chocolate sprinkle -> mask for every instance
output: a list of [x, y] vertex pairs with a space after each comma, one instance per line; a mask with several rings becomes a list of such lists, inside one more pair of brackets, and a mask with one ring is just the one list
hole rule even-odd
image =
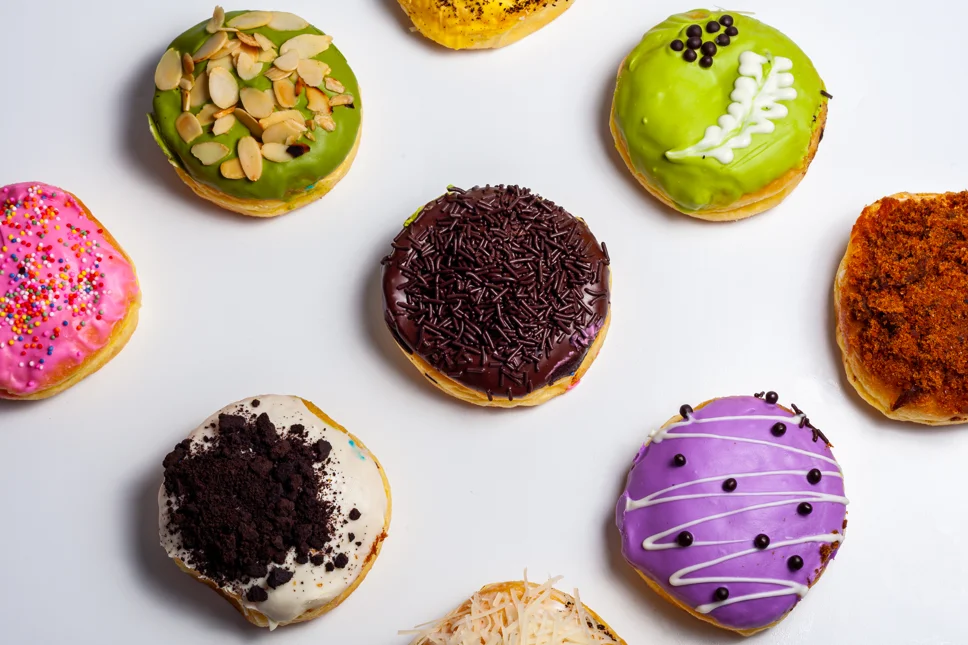
[[833, 99], [833, 96], [826, 91], [825, 90], [821, 90], [821, 95], [828, 99]]

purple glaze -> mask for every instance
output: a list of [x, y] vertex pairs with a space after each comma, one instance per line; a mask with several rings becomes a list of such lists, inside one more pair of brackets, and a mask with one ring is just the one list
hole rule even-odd
[[[798, 593], [737, 601], [745, 595], [786, 590], [781, 584], [762, 582], [711, 581], [681, 586], [670, 585], [670, 577], [679, 570], [753, 548], [754, 537], [763, 532], [772, 540], [768, 548], [683, 575], [681, 579], [700, 578], [769, 578], [810, 586], [837, 552], [838, 543], [812, 542], [776, 547], [779, 543], [818, 535], [819, 539], [835, 539], [843, 537], [846, 514], [846, 500], [823, 501], [816, 494], [844, 497], [843, 478], [828, 473], [838, 473], [840, 467], [822, 458], [834, 459], [831, 451], [822, 438], [815, 441], [811, 428], [798, 428], [800, 417], [752, 396], [721, 398], [694, 412], [689, 423], [656, 435], [639, 450], [616, 509], [616, 521], [622, 537], [623, 553], [628, 562], [684, 605], [695, 608], [715, 602], [714, 594], [721, 585], [729, 589], [729, 603], [710, 609], [706, 615], [724, 627], [744, 630], [761, 628], [779, 620], [801, 599]], [[694, 535], [693, 546], [648, 551], [642, 544], [650, 537], [699, 519], [751, 506], [789, 500], [789, 504], [756, 509], [684, 527]], [[671, 486], [707, 478], [716, 480], [663, 493], [655, 499], [684, 495], [711, 495], [706, 497], [668, 502], [627, 510], [628, 501], [642, 499]], [[801, 454], [767, 445], [708, 438], [674, 438], [685, 433], [747, 438], [808, 452]], [[787, 432], [779, 438], [769, 432], [778, 419], [769, 417], [786, 417]], [[826, 474], [816, 486], [807, 483], [806, 472], [817, 467]], [[787, 567], [787, 559], [796, 554], [803, 558], [804, 568], [794, 572]], [[738, 487], [731, 493], [724, 492], [722, 484], [728, 477], [737, 477]], [[738, 475], [776, 471], [798, 471], [804, 473], [747, 477]], [[807, 516], [797, 514], [798, 503], [809, 500], [814, 510]], [[752, 492], [804, 492], [800, 495], [742, 496]], [[675, 543], [678, 530], [655, 541], [658, 545]], [[682, 468], [672, 465], [675, 454], [682, 453], [688, 462]], [[728, 544], [702, 544], [702, 542], [735, 541]], [[695, 420], [725, 418], [699, 424]], [[741, 416], [756, 416], [764, 419], [737, 419]]]

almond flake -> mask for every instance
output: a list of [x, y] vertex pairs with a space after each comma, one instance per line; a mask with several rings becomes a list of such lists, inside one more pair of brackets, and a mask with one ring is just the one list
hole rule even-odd
[[179, 115], [175, 122], [176, 130], [185, 143], [189, 143], [203, 134], [203, 130], [201, 125], [195, 115], [186, 111]]
[[290, 73], [273, 66], [265, 74], [266, 78], [273, 82], [279, 81], [285, 79], [289, 77]]
[[259, 90], [251, 87], [241, 88], [240, 96], [243, 106], [248, 113], [253, 117], [259, 119], [267, 117], [272, 114], [274, 107], [274, 101], [272, 95], [266, 91]]
[[298, 52], [291, 51], [281, 55], [273, 61], [273, 64], [280, 69], [290, 72], [296, 70], [299, 60]]
[[215, 104], [224, 109], [235, 105], [239, 99], [239, 89], [238, 84], [235, 78], [227, 69], [219, 67], [211, 71], [209, 75], [209, 92]]
[[332, 37], [327, 35], [307, 34], [302, 34], [287, 41], [280, 47], [280, 53], [285, 54], [291, 51], [296, 51], [299, 58], [304, 59], [312, 58], [327, 50], [332, 41]]
[[194, 62], [190, 54], [189, 55], [187, 52], [182, 55], [182, 62], [183, 72], [185, 75], [189, 75], [193, 74], [194, 70]]
[[217, 106], [209, 102], [208, 104], [204, 105], [200, 112], [196, 115], [199, 122], [203, 127], [212, 124], [215, 119], [214, 114], [219, 111]]
[[304, 29], [309, 26], [309, 23], [300, 17], [294, 14], [285, 12], [273, 12], [273, 17], [268, 26], [272, 29], [279, 31], [299, 31]]
[[227, 55], [211, 59], [207, 62], [206, 72], [210, 74], [215, 69], [221, 67], [225, 68], [231, 71], [233, 64], [231, 56]]
[[192, 108], [196, 108], [210, 102], [210, 97], [208, 91], [208, 76], [205, 74], [201, 74], [195, 79], [195, 83], [190, 92], [190, 100]]
[[248, 34], [243, 32], [238, 32], [237, 36], [240, 41], [244, 44], [249, 45], [253, 47], [260, 47], [258, 42], [253, 35]]
[[253, 57], [243, 51], [239, 56], [236, 62], [236, 67], [239, 77], [245, 81], [250, 81], [257, 77], [261, 74], [263, 68], [263, 64], [256, 61]]
[[187, 90], [181, 89], [182, 109], [184, 111], [189, 111], [191, 108], [191, 93]]
[[265, 129], [283, 121], [289, 120], [298, 121], [302, 121], [303, 117], [302, 113], [298, 110], [287, 110], [285, 111], [278, 111], [265, 118], [260, 119], [259, 124]]
[[[316, 138], [312, 131], [309, 131], [303, 134], [309, 140], [315, 143], [316, 139]], [[315, 123], [313, 120], [312, 125], [313, 123], [313, 130], [315, 127]]]
[[228, 22], [228, 26], [238, 29], [243, 30], [253, 29], [267, 25], [272, 21], [273, 17], [272, 12], [258, 11], [251, 11], [235, 17]]
[[331, 71], [329, 66], [322, 62], [314, 59], [303, 59], [298, 62], [297, 71], [302, 79], [308, 86], [315, 87], [319, 87], [323, 82], [325, 75]]
[[218, 142], [210, 141], [193, 146], [191, 149], [192, 154], [205, 166], [210, 166], [222, 160], [225, 156], [229, 154], [229, 148], [223, 144]]
[[246, 53], [255, 60], [259, 57], [262, 52], [261, 48], [256, 46], [252, 46], [247, 44], [241, 44], [238, 51]]
[[291, 108], [295, 107], [297, 100], [294, 84], [288, 79], [284, 79], [273, 82], [273, 89], [275, 97], [279, 105], [284, 108]]
[[262, 154], [264, 158], [277, 163], [284, 163], [293, 160], [294, 157], [287, 152], [287, 145], [279, 143], [264, 143], [262, 149]]
[[267, 37], [260, 33], [254, 33], [253, 36], [259, 47], [264, 51], [269, 51], [275, 49], [274, 43]]
[[304, 81], [298, 75], [296, 81], [295, 79], [294, 91], [297, 98], [301, 95], [306, 88]]
[[257, 120], [245, 110], [237, 109], [234, 113], [239, 123], [248, 129], [252, 136], [260, 138], [263, 136], [263, 130], [264, 130]]
[[194, 83], [192, 78], [183, 76], [179, 82], [179, 88], [190, 92], [193, 87]]
[[264, 143], [286, 143], [290, 137], [296, 136], [298, 138], [306, 128], [301, 123], [291, 120], [286, 120], [271, 126], [264, 131], [262, 138]]
[[259, 53], [258, 60], [261, 62], [271, 63], [278, 57], [278, 53], [273, 49], [264, 50]]
[[307, 106], [309, 110], [315, 113], [330, 114], [331, 112], [331, 108], [329, 99], [325, 93], [314, 87], [307, 88], [307, 97], [308, 101]]
[[241, 166], [246, 177], [253, 182], [258, 181], [262, 174], [263, 165], [261, 152], [258, 141], [250, 136], [242, 138], [239, 142], [238, 147], [238, 156]]
[[330, 91], [340, 94], [345, 93], [345, 88], [342, 83], [335, 79], [331, 77], [325, 77], [325, 88]]
[[238, 52], [242, 45], [240, 41], [234, 39], [228, 41], [223, 48], [211, 58], [221, 58], [226, 56], [230, 56]]
[[348, 106], [354, 104], [354, 99], [352, 95], [348, 94], [340, 94], [335, 96], [331, 97], [330, 102], [331, 106]]
[[214, 10], [213, 15], [206, 27], [206, 32], [213, 34], [223, 27], [225, 15], [222, 6], [216, 6]]
[[223, 32], [218, 32], [208, 38], [208, 39], [193, 56], [193, 62], [197, 63], [206, 60], [210, 58], [225, 46], [228, 41], [228, 36]]
[[331, 132], [335, 130], [336, 126], [335, 122], [332, 116], [324, 114], [316, 114], [314, 118], [315, 122], [326, 131]]
[[232, 114], [227, 114], [217, 119], [213, 126], [212, 135], [219, 136], [230, 131], [237, 121], [236, 117]]
[[177, 88], [182, 76], [182, 67], [181, 58], [177, 50], [169, 48], [161, 58], [156, 68], [154, 79], [157, 89], [163, 91], [171, 90]]
[[222, 109], [218, 111], [213, 114], [213, 119], [217, 120], [227, 115], [234, 113], [237, 107], [233, 106], [228, 108]]
[[245, 173], [243, 172], [241, 164], [238, 158], [233, 158], [222, 163], [220, 167], [220, 172], [224, 178], [235, 180], [245, 178]]

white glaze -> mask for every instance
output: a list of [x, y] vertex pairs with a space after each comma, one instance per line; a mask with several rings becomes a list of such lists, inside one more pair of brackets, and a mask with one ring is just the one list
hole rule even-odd
[[[733, 102], [727, 107], [727, 113], [719, 118], [718, 125], [708, 126], [702, 141], [684, 149], [666, 151], [666, 157], [673, 161], [687, 158], [712, 157], [725, 165], [734, 161], [734, 150], [747, 148], [752, 145], [752, 134], [770, 134], [776, 129], [773, 121], [788, 116], [788, 109], [778, 101], [796, 100], [797, 92], [793, 87], [794, 77], [790, 72], [793, 66], [792, 60], [782, 57], [768, 58], [751, 51], [740, 53], [739, 76], [736, 80], [730, 97]], [[767, 64], [771, 65], [769, 73], [764, 79], [763, 68]]]
[[[295, 574], [291, 581], [275, 589], [268, 588], [263, 577], [246, 585], [225, 585], [223, 589], [239, 596], [243, 605], [267, 615], [272, 630], [280, 623], [290, 621], [303, 613], [327, 604], [336, 598], [354, 583], [362, 572], [365, 559], [383, 533], [388, 501], [380, 472], [371, 455], [359, 447], [347, 434], [327, 425], [307, 408], [298, 397], [269, 395], [250, 398], [230, 405], [214, 414], [189, 435], [194, 449], [205, 446], [204, 437], [213, 437], [219, 414], [267, 414], [281, 435], [287, 433], [293, 424], [304, 424], [310, 443], [324, 438], [333, 447], [322, 474], [326, 477], [323, 498], [333, 502], [341, 509], [333, 545], [336, 553], [346, 553], [350, 563], [344, 568], [327, 572], [324, 567], [295, 563], [295, 551], [291, 549], [284, 566]], [[185, 562], [185, 553], [180, 547], [178, 536], [168, 532], [168, 496], [163, 485], [159, 491], [160, 525], [161, 541], [169, 556]], [[251, 603], [245, 599], [245, 591], [257, 583], [268, 592], [268, 600], [260, 603]], [[360, 518], [343, 526], [343, 521], [354, 507], [361, 512]], [[348, 541], [347, 536], [351, 531], [356, 536], [353, 542]], [[258, 407], [251, 407], [255, 398], [261, 403]]]

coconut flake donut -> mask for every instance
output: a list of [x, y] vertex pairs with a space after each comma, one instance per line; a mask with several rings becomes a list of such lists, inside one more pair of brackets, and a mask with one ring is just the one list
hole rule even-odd
[[137, 326], [141, 294], [133, 263], [110, 234], [76, 196], [64, 190], [36, 182], [9, 185], [0, 190], [0, 335], [0, 399], [44, 399], [66, 390], [104, 366], [125, 346]]
[[715, 399], [697, 407], [681, 406], [680, 413], [651, 435], [634, 460], [625, 489], [617, 502], [616, 517], [626, 560], [659, 595], [698, 618], [722, 628], [750, 635], [775, 625], [791, 611], [820, 577], [844, 540], [847, 502], [842, 472], [825, 437], [794, 404], [792, 412], [777, 404], [777, 394], [771, 393]]
[[780, 203], [804, 177], [822, 138], [830, 96], [812, 63], [794, 42], [773, 28], [739, 12], [697, 10], [674, 16], [650, 30], [620, 66], [611, 114], [611, 127], [617, 149], [633, 174], [651, 194], [670, 207], [696, 218], [718, 221], [735, 220], [758, 214]]
[[159, 494], [161, 544], [179, 567], [229, 600], [251, 624], [272, 628], [315, 619], [343, 602], [361, 583], [376, 560], [390, 525], [391, 503], [389, 484], [377, 458], [356, 438], [310, 402], [293, 396], [269, 395], [237, 402], [212, 415], [164, 459], [165, 475]]
[[419, 32], [439, 44], [452, 49], [489, 49], [507, 46], [544, 27], [573, 5], [573, 0], [398, 0]]
[[330, 37], [291, 13], [258, 11], [224, 13], [218, 6], [212, 18], [193, 27], [173, 41], [159, 62], [155, 74], [156, 91], [149, 120], [152, 134], [181, 179], [199, 196], [229, 210], [256, 217], [270, 217], [289, 212], [324, 196], [349, 171], [360, 142], [362, 110], [357, 79]]
[[507, 407], [539, 405], [575, 387], [601, 351], [610, 321], [610, 269], [606, 246], [598, 242], [585, 223], [549, 201], [518, 186], [488, 186], [463, 190], [455, 187], [414, 214], [392, 244], [393, 250], [383, 261], [384, 318], [396, 342], [410, 361], [438, 388], [459, 399], [482, 406]]
[[580, 602], [577, 589], [572, 596], [553, 588], [560, 578], [553, 578], [540, 586], [524, 580], [487, 585], [441, 620], [428, 624], [422, 629], [403, 633], [416, 635], [410, 645], [464, 645], [468, 643], [527, 643], [531, 645], [627, 645], [596, 613]]

